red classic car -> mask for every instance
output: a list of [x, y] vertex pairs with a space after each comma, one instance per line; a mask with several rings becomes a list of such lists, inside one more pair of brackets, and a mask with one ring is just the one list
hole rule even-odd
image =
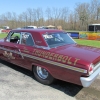
[[46, 85], [50, 84], [56, 79], [58, 79], [76, 84], [81, 85], [84, 87], [87, 87], [91, 85], [91, 84], [96, 78], [99, 75], [100, 71], [100, 48], [98, 48], [87, 46], [78, 45], [66, 32], [60, 30], [48, 29], [13, 29], [15, 30], [11, 30], [6, 38], [0, 40], [0, 58], [9, 62], [20, 66], [32, 71], [37, 80], [43, 84], [47, 84]]

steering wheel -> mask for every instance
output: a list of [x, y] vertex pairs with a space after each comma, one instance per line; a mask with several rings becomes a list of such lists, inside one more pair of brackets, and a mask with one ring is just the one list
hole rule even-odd
[[21, 39], [17, 36], [15, 36], [14, 39], [19, 39], [17, 40]]

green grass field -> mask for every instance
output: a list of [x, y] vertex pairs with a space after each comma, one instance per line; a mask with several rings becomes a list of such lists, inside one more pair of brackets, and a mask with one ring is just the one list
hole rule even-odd
[[[100, 41], [92, 40], [84, 40], [78, 39], [74, 39], [78, 44], [90, 46], [99, 47], [100, 49]], [[2, 33], [1, 35], [0, 33], [0, 38], [5, 38], [7, 35], [7, 33]]]
[[90, 46], [99, 47], [100, 49], [100, 41], [94, 40], [84, 40], [78, 39], [74, 39], [78, 44]]
[[4, 38], [9, 34], [5, 33], [0, 33], [0, 39], [3, 38]]

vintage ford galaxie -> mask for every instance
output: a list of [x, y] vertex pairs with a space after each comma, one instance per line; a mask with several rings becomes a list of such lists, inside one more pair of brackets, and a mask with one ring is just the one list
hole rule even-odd
[[60, 30], [42, 29], [15, 29], [10, 31], [6, 38], [0, 40], [0, 59], [2, 59], [14, 64], [18, 65], [22, 67], [32, 71], [33, 72], [36, 79], [43, 84], [47, 84], [46, 85], [50, 84], [55, 80], [53, 79], [58, 79], [76, 84], [81, 85], [84, 87], [87, 87], [91, 85], [91, 84], [96, 78], [99, 75], [100, 71], [100, 48], [98, 48], [87, 46], [78, 45], [66, 32]]

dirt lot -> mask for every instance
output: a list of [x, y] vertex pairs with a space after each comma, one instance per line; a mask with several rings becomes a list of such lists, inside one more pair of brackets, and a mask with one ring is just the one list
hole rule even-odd
[[57, 80], [56, 82], [49, 86], [48, 86], [41, 84], [34, 79], [36, 78], [33, 77], [31, 72], [29, 71], [14, 65], [1, 60], [0, 61], [0, 100], [99, 100], [100, 98], [100, 76], [96, 79], [94, 83], [88, 88], [83, 88], [80, 86], [73, 84]]

